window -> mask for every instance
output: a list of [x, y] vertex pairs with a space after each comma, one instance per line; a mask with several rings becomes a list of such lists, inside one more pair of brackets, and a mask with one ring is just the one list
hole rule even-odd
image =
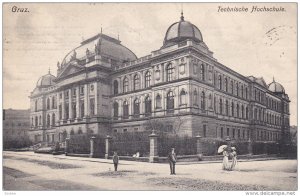
[[39, 125], [42, 125], [42, 120], [40, 115], [39, 118]]
[[116, 129], [114, 129], [114, 133], [117, 133], [119, 131]]
[[222, 114], [223, 112], [223, 100], [221, 98], [219, 101], [219, 113]]
[[221, 131], [220, 136], [222, 139], [224, 137], [223, 128], [224, 127], [221, 127]]
[[198, 96], [197, 91], [195, 88], [193, 95], [193, 103], [194, 105], [198, 105], [197, 100], [198, 102]]
[[225, 87], [225, 91], [228, 92], [228, 81], [226, 77], [225, 79], [225, 85], [224, 83]]
[[73, 114], [72, 118], [75, 119], [76, 117], [76, 103], [72, 103], [72, 116]]
[[62, 118], [62, 105], [59, 105], [59, 120], [63, 119]]
[[173, 80], [174, 74], [174, 68], [173, 64], [169, 63], [171, 64], [168, 64], [167, 69], [167, 81], [169, 81]]
[[240, 129], [238, 129], [238, 140], [240, 137]]
[[200, 72], [201, 76], [201, 80], [204, 81], [205, 81], [205, 65], [203, 64], [201, 64], [200, 70], [201, 74]]
[[244, 117], [244, 108], [243, 104], [241, 108], [242, 112], [241, 110], [242, 115], [242, 119], [244, 119], [245, 115]]
[[225, 135], [229, 136], [230, 129], [228, 127], [227, 129], [227, 134]]
[[236, 95], [239, 96], [239, 85], [240, 84], [236, 83]]
[[138, 98], [137, 97], [134, 101], [134, 116], [135, 118], [139, 118], [140, 112], [140, 102]]
[[161, 97], [158, 93], [157, 95], [156, 98], [156, 108], [161, 108], [162, 106], [161, 101]]
[[233, 129], [232, 132], [232, 137], [235, 138], [235, 129]]
[[201, 109], [204, 110], [205, 110], [205, 103], [206, 101], [205, 97], [205, 93], [206, 92], [202, 91], [201, 96]]
[[69, 119], [69, 104], [67, 102], [65, 105], [65, 109], [66, 119]]
[[246, 107], [246, 119], [248, 119], [248, 107]]
[[117, 118], [118, 116], [119, 111], [117, 110], [119, 110], [119, 106], [117, 102], [114, 102], [113, 106], [114, 110], [114, 117]]
[[36, 99], [35, 104], [35, 111], [36, 113], [38, 106], [37, 108], [38, 104], [38, 101]]
[[231, 106], [231, 113], [233, 114], [231, 114], [234, 118], [234, 103], [232, 101]]
[[232, 80], [231, 83], [231, 93], [234, 94], [234, 85]]
[[167, 95], [167, 112], [172, 113], [174, 112], [174, 95], [172, 91], [169, 91]]
[[186, 105], [186, 93], [184, 89], [182, 89], [180, 93], [180, 105]]
[[52, 126], [55, 126], [55, 114], [53, 112], [52, 117]]
[[140, 78], [138, 74], [137, 74], [135, 75], [134, 76], [134, 90], [136, 90], [140, 89]]
[[54, 95], [52, 98], [52, 109], [56, 108], [55, 99]]
[[213, 95], [209, 94], [209, 105], [211, 109], [212, 107], [212, 96]]
[[90, 115], [95, 115], [95, 99], [93, 98], [91, 99], [90, 100]]
[[50, 98], [47, 98], [47, 110], [51, 109], [50, 108]]
[[84, 94], [84, 86], [81, 86], [80, 90], [80, 94]]
[[73, 128], [70, 133], [70, 135], [74, 135], [75, 134]]
[[228, 100], [226, 100], [225, 107], [226, 114], [228, 117], [229, 113], [229, 104]]
[[74, 87], [73, 92], [73, 97], [77, 96], [76, 95], [76, 89]]
[[114, 91], [114, 95], [118, 94], [118, 81], [116, 80], [115, 79], [113, 85]]
[[127, 77], [125, 77], [123, 81], [123, 92], [125, 93], [129, 91], [129, 85], [128, 87], [129, 83], [128, 85], [129, 82]]
[[238, 103], [236, 108], [237, 110], [236, 114], [237, 112], [237, 118], [240, 118], [240, 107]]
[[150, 71], [147, 71], [145, 75], [145, 88], [146, 88], [150, 87], [151, 83], [151, 75]]
[[127, 129], [123, 129], [123, 132], [127, 132]]
[[69, 91], [67, 91], [69, 90], [65, 91], [65, 98], [68, 99], [69, 97]]
[[206, 137], [207, 135], [206, 129], [207, 125], [203, 125], [203, 137]]
[[35, 125], [37, 128], [38, 124], [38, 117], [36, 115], [35, 120]]
[[151, 100], [149, 96], [148, 95], [145, 99], [145, 114], [146, 116], [150, 116], [152, 111], [152, 105]]
[[219, 89], [222, 90], [222, 78], [220, 74], [218, 77], [218, 79]]
[[82, 134], [83, 133], [80, 127], [78, 130], [78, 134]]
[[84, 102], [81, 103], [81, 108], [80, 109], [81, 115], [80, 115], [82, 119], [84, 116], [84, 112], [85, 114], [84, 107], [85, 109], [84, 104]]
[[129, 102], [125, 101], [123, 103], [123, 117], [124, 119], [128, 119], [129, 117], [129, 113], [128, 109], [129, 109], [128, 103]]
[[50, 127], [50, 114], [48, 114], [47, 117], [47, 127]]
[[241, 89], [241, 97], [244, 98], [244, 88], [242, 84]]

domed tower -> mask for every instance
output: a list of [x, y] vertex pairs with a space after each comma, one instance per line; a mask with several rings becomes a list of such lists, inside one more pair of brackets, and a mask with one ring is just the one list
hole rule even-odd
[[55, 76], [50, 73], [50, 69], [48, 73], [48, 74], [45, 75], [40, 77], [38, 81], [37, 80], [37, 84], [36, 87], [41, 88], [48, 87], [54, 84], [53, 80], [56, 78]]
[[268, 89], [272, 92], [276, 94], [285, 94], [285, 90], [284, 88], [280, 83], [276, 82], [274, 78], [273, 77], [273, 82], [268, 85]]
[[203, 42], [203, 38], [201, 33], [199, 29], [193, 24], [188, 21], [185, 21], [184, 19], [183, 12], [181, 12], [181, 14], [180, 21], [172, 24], [168, 29], [165, 35], [163, 46], [163, 48], [173, 45], [188, 39], [195, 41], [197, 43]]

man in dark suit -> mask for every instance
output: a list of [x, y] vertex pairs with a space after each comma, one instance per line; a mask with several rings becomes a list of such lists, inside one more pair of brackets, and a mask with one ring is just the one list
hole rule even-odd
[[114, 152], [113, 158], [114, 168], [116, 172], [117, 170], [118, 164], [119, 162], [119, 158], [117, 154], [117, 152]]
[[168, 159], [170, 166], [170, 175], [176, 175], [175, 170], [175, 168], [176, 158], [177, 160], [175, 150], [173, 147], [172, 150], [168, 155]]

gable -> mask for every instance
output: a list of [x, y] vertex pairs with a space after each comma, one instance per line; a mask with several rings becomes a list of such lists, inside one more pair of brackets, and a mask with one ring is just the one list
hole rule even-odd
[[77, 64], [70, 64], [66, 67], [64, 68], [66, 69], [62, 70], [62, 71], [58, 76], [57, 78], [62, 78], [69, 75], [73, 74], [80, 71], [84, 69], [83, 67]]

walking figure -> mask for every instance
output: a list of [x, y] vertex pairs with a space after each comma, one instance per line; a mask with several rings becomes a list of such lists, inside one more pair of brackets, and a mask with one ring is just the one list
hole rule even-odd
[[168, 159], [170, 166], [170, 175], [176, 175], [175, 170], [175, 164], [177, 159], [176, 156], [175, 150], [173, 147], [172, 150], [168, 155]]
[[117, 154], [117, 152], [114, 152], [113, 158], [114, 168], [116, 172], [117, 170], [118, 164], [119, 162], [119, 158]]

